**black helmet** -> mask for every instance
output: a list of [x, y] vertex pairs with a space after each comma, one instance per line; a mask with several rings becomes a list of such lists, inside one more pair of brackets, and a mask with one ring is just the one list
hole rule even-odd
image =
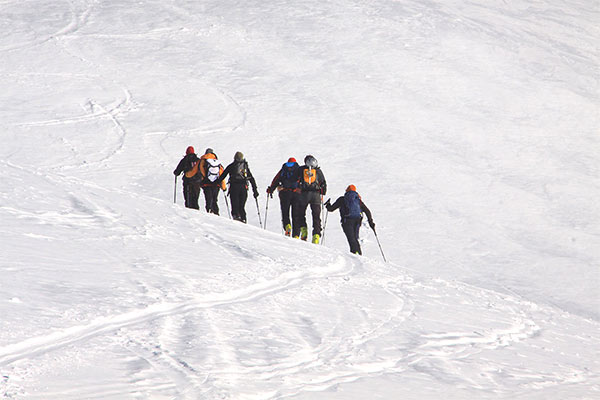
[[205, 154], [214, 154], [214, 152], [212, 148], [207, 148], [205, 152]]
[[311, 168], [316, 168], [318, 167], [318, 163], [316, 159], [316, 158], [311, 155], [307, 155], [304, 159], [304, 161], [305, 165]]

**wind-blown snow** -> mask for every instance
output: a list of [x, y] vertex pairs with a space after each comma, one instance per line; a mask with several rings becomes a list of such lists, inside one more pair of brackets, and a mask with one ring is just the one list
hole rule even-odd
[[[588, 399], [600, 398], [600, 116], [599, 70], [600, 10], [594, 1], [284, 1], [4, 1], [0, 1], [0, 396], [13, 399]], [[336, 213], [328, 214], [323, 246], [283, 237], [277, 197], [267, 201], [264, 190], [288, 156], [302, 160], [307, 153], [316, 156], [329, 183], [328, 197], [336, 198], [352, 182], [373, 213], [386, 264], [371, 230], [361, 229], [364, 257], [350, 255]], [[247, 202], [248, 225], [231, 221], [221, 197], [221, 217], [184, 208], [172, 172], [189, 144], [200, 153], [209, 146], [227, 163], [242, 150], [258, 182], [260, 219], [253, 199]]]

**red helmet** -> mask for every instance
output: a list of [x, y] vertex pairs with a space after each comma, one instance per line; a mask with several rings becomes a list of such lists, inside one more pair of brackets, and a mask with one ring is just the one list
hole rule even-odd
[[287, 162], [293, 162], [293, 163], [297, 162], [295, 158], [294, 157], [290, 157]]
[[187, 155], [195, 153], [195, 151], [193, 147], [194, 146], [188, 146], [186, 150], [186, 155]]
[[346, 188], [346, 192], [352, 191], [356, 192], [356, 188], [355, 185], [352, 184], [350, 185]]

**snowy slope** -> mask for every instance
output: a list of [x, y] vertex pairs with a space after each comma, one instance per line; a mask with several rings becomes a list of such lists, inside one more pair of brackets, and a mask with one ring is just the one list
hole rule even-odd
[[[600, 397], [600, 223], [598, 47], [600, 11], [594, 1], [481, 2], [351, 1], [48, 1], [0, 1], [0, 272], [0, 392], [5, 398], [26, 399], [366, 399], [472, 399], [590, 399]], [[362, 227], [364, 257], [349, 255], [337, 212], [328, 216], [324, 245], [317, 246], [282, 237], [276, 197], [267, 204], [263, 191], [285, 159], [315, 154], [329, 182], [329, 196], [336, 198], [352, 182], [372, 211], [388, 263], [384, 263], [373, 234]], [[268, 227], [260, 230], [255, 202], [247, 202], [248, 226], [229, 220], [221, 197], [221, 217], [183, 208], [179, 180], [173, 205], [174, 178], [172, 172], [188, 144], [200, 152], [211, 146], [226, 164], [239, 149], [246, 155], [261, 191], [260, 212]]]

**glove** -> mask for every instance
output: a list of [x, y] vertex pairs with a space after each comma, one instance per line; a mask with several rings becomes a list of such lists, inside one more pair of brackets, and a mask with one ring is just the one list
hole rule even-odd
[[179, 175], [174, 169], [173, 173], [176, 177], [177, 176]]
[[370, 220], [372, 221], [369, 221], [369, 225], [373, 231], [374, 229], [375, 231], [375, 225], [374, 221]]
[[269, 194], [272, 194], [273, 192], [273, 190], [270, 186], [266, 188], [266, 192]]
[[255, 190], [253, 194], [253, 195], [255, 199], [259, 197], [259, 194], [257, 190]]
[[324, 204], [325, 206], [329, 206], [330, 204], [330, 199], [327, 199], [325, 203]]

